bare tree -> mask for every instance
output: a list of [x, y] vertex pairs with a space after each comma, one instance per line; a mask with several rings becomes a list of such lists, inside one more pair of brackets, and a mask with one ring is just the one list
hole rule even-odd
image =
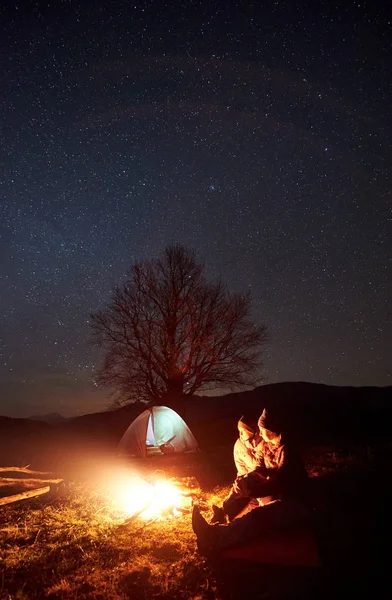
[[97, 385], [112, 387], [114, 404], [121, 405], [139, 401], [158, 401], [164, 394], [192, 394], [197, 391], [223, 387], [232, 389], [260, 384], [261, 366], [260, 347], [266, 340], [266, 327], [254, 324], [250, 318], [251, 296], [230, 293], [223, 282], [209, 283], [205, 277], [203, 264], [197, 262], [194, 253], [181, 246], [170, 246], [164, 252], [162, 258], [132, 265], [128, 280], [121, 286], [114, 289], [110, 300], [104, 309], [92, 315], [93, 341], [105, 351], [104, 361], [97, 374]]

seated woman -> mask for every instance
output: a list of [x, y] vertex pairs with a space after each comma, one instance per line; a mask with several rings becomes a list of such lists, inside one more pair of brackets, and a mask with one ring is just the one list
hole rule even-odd
[[284, 443], [276, 417], [264, 410], [258, 421], [259, 431], [264, 443], [259, 448], [258, 462], [255, 470], [243, 476], [237, 483], [237, 496], [241, 496], [249, 501], [256, 498], [265, 498], [263, 504], [241, 517], [232, 520], [228, 525], [209, 525], [202, 516], [197, 506], [193, 506], [192, 525], [197, 538], [200, 552], [207, 553], [241, 543], [246, 543], [270, 532], [298, 526], [310, 519], [310, 512], [307, 507], [307, 476], [306, 471], [298, 454], [292, 445]]
[[[240, 488], [240, 483], [244, 476], [254, 471], [258, 467], [260, 454], [259, 445], [263, 442], [259, 434], [257, 422], [246, 416], [242, 416], [238, 423], [239, 438], [235, 442], [233, 453], [237, 475], [229, 494], [220, 507], [212, 504], [213, 516], [211, 523], [224, 523], [228, 520], [232, 520], [249, 505], [251, 499], [245, 496]], [[258, 502], [253, 503], [258, 506]]]

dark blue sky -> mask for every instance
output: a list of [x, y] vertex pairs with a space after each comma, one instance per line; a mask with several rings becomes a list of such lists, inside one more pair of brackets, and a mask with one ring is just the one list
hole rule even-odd
[[95, 389], [91, 378], [101, 356], [89, 346], [89, 313], [100, 308], [133, 261], [155, 257], [170, 243], [180, 243], [193, 248], [206, 263], [210, 277], [221, 275], [234, 291], [250, 290], [254, 300], [254, 317], [269, 327], [270, 341], [265, 350], [265, 382], [304, 380], [339, 385], [392, 385], [392, 281], [391, 111], [392, 19], [385, 3], [345, 2], [273, 3], [251, 2], [51, 2], [17, 2], [0, 12], [1, 163], [0, 168], [0, 321], [1, 325], [0, 414], [20, 416], [57, 411], [66, 416], [99, 410], [107, 405], [106, 393]]

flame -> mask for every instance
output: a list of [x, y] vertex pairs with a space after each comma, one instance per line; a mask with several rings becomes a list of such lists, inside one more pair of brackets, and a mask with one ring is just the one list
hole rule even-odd
[[190, 509], [191, 503], [191, 499], [175, 485], [163, 480], [159, 480], [151, 484], [142, 479], [134, 478], [126, 483], [119, 485], [118, 484], [114, 499], [115, 503], [119, 509], [125, 513], [128, 517], [137, 516], [143, 519], [148, 519], [159, 518], [164, 515], [178, 515], [184, 510]]

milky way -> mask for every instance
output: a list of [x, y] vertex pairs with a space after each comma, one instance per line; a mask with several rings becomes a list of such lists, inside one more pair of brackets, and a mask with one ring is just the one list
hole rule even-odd
[[171, 242], [194, 248], [211, 278], [222, 276], [232, 290], [252, 292], [255, 320], [267, 324], [270, 338], [264, 354], [265, 382], [304, 380], [336, 385], [390, 385], [392, 381], [392, 317], [391, 85], [392, 43], [391, 20], [382, 3], [357, 3], [342, 9], [329, 2], [303, 3], [297, 9], [282, 1], [267, 10], [260, 3], [148, 2], [72, 2], [20, 3], [3, 12], [0, 31], [1, 71], [1, 147], [0, 192], [1, 321], [0, 414], [19, 416], [51, 412], [69, 415], [99, 410], [107, 406], [106, 392], [95, 389], [92, 375], [102, 356], [89, 345], [89, 315], [107, 302], [112, 286], [121, 281], [132, 262], [156, 257]]

